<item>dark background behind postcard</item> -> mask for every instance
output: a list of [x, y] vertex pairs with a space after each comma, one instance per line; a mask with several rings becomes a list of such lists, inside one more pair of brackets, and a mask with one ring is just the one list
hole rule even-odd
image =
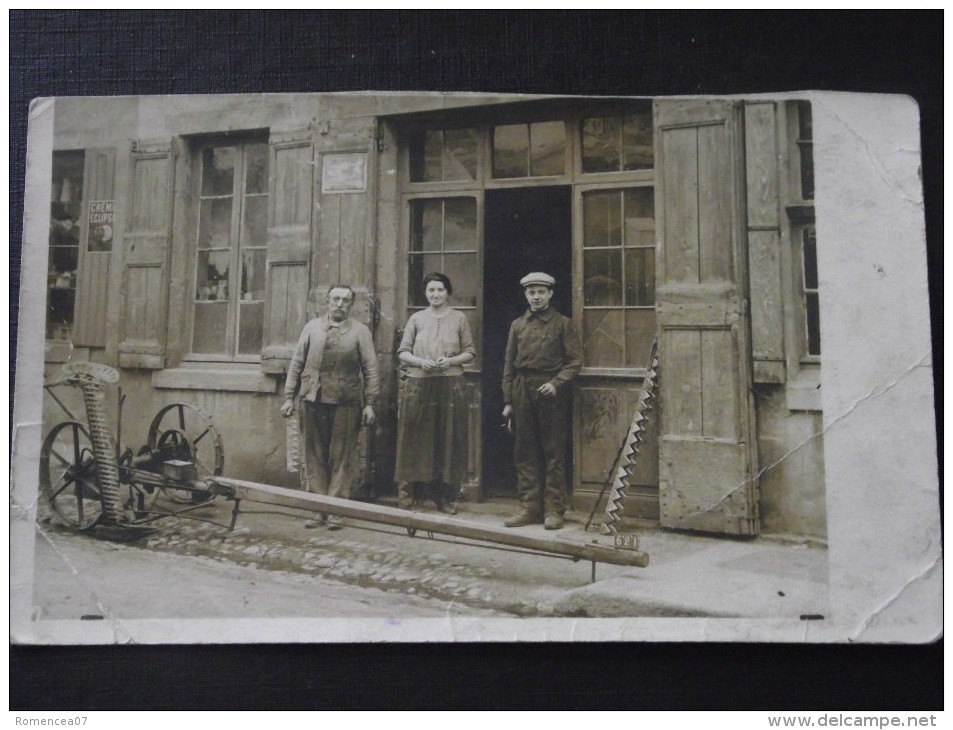
[[[737, 94], [811, 89], [909, 94], [919, 103], [922, 117], [923, 168], [936, 383], [942, 380], [942, 240], [943, 12], [842, 13], [554, 12], [150, 12], [10, 11], [11, 352], [15, 348], [28, 101], [40, 96], [382, 90], [481, 91], [604, 95]], [[328, 709], [365, 708], [468, 709], [942, 709], [942, 641], [928, 646], [805, 646], [753, 644], [425, 645], [10, 647], [10, 709]], [[942, 393], [937, 390], [937, 413], [942, 414]]]

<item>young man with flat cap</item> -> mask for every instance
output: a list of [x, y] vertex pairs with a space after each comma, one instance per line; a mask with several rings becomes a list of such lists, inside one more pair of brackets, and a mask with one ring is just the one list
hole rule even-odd
[[534, 272], [520, 279], [530, 309], [511, 324], [506, 351], [502, 384], [504, 399], [503, 418], [513, 418], [514, 454], [521, 511], [504, 523], [508, 528], [543, 523], [546, 530], [562, 529], [567, 499], [567, 479], [565, 459], [569, 435], [570, 384], [580, 370], [582, 362], [581, 347], [572, 321], [550, 306], [556, 280], [546, 273]]

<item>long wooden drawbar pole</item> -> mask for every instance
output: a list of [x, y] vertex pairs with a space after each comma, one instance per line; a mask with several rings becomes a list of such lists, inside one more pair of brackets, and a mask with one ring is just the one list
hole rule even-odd
[[441, 515], [424, 514], [382, 505], [370, 504], [259, 483], [222, 477], [214, 477], [208, 482], [213, 493], [236, 500], [244, 500], [336, 515], [343, 517], [480, 541], [569, 557], [576, 559], [626, 566], [647, 567], [649, 560], [648, 554], [639, 550], [620, 549], [594, 541], [589, 543], [551, 537], [540, 537], [510, 528], [480, 524]]

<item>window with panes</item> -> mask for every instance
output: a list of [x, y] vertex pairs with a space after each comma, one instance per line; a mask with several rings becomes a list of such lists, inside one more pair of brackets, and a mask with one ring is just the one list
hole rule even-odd
[[54, 152], [52, 162], [52, 197], [50, 205], [49, 255], [48, 262], [46, 336], [49, 339], [68, 341], [73, 330], [75, 310], [83, 196], [85, 153], [80, 150]]
[[213, 142], [201, 145], [196, 151], [197, 220], [195, 226], [194, 271], [190, 354], [194, 359], [256, 360], [260, 357], [264, 317], [267, 232], [269, 150], [266, 139], [249, 139], [242, 143], [228, 142]]
[[462, 192], [430, 194], [408, 199], [409, 235], [407, 258], [407, 316], [428, 306], [422, 283], [423, 276], [431, 272], [441, 272], [450, 278], [453, 289], [449, 304], [467, 315], [474, 336], [479, 337], [479, 316], [481, 276], [479, 265], [478, 196], [464, 189], [475, 187], [480, 175], [481, 132], [474, 128], [426, 130], [413, 135], [408, 146], [409, 183], [420, 183], [422, 188], [463, 187]]
[[[454, 287], [453, 303], [470, 316], [475, 337], [479, 337], [478, 307], [482, 306], [478, 229], [483, 186], [519, 183], [538, 184], [541, 178], [581, 184], [581, 203], [575, 214], [582, 216], [582, 270], [583, 278], [582, 327], [586, 367], [625, 369], [646, 367], [655, 331], [654, 135], [651, 102], [646, 102], [623, 113], [492, 124], [479, 128], [445, 128], [414, 132], [408, 139], [408, 195], [409, 235], [407, 274], [408, 315], [427, 306], [420, 283], [422, 276], [433, 269], [449, 275]], [[487, 151], [486, 166], [482, 165], [484, 139]]]
[[793, 239], [800, 265], [802, 301], [803, 333], [803, 344], [805, 360], [816, 360], [821, 356], [820, 335], [820, 313], [818, 283], [817, 245], [813, 206], [814, 192], [813, 129], [811, 104], [807, 101], [794, 102], [796, 125], [796, 149], [798, 188], [802, 205], [798, 210], [798, 222], [793, 229]]
[[[585, 367], [623, 369], [647, 367], [655, 332], [655, 221], [653, 176], [654, 144], [651, 105], [624, 115], [582, 118], [580, 129], [582, 180], [585, 184], [597, 176], [607, 184], [586, 185], [581, 195], [583, 300], [582, 305], [582, 327]], [[629, 179], [632, 184], [607, 181]]]

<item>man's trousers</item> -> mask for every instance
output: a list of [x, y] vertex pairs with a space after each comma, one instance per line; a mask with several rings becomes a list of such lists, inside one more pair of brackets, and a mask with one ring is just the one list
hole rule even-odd
[[566, 453], [569, 435], [570, 387], [563, 388], [550, 398], [542, 395], [536, 390], [552, 377], [544, 374], [517, 374], [514, 379], [511, 393], [514, 423], [514, 456], [521, 507], [535, 515], [554, 514], [563, 515], [566, 509], [567, 496]]
[[311, 492], [336, 497], [348, 498], [358, 474], [358, 456], [357, 449], [362, 413], [360, 403], [342, 404], [327, 404], [302, 401], [302, 426], [301, 431], [305, 449], [302, 478], [304, 489]]

